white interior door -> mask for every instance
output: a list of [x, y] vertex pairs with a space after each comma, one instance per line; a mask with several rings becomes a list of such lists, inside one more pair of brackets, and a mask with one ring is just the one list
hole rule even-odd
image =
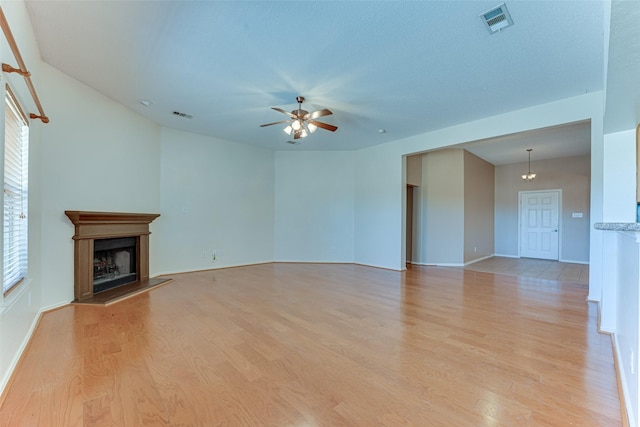
[[559, 207], [560, 191], [533, 191], [520, 193], [520, 255], [524, 257], [555, 260], [559, 260]]

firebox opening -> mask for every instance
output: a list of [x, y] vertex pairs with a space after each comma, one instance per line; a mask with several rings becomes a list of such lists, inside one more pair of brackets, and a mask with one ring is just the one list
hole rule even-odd
[[121, 238], [99, 239], [94, 240], [94, 255], [93, 292], [96, 293], [122, 285], [133, 282], [137, 280], [137, 265], [136, 261], [137, 245], [137, 237], [125, 237]]

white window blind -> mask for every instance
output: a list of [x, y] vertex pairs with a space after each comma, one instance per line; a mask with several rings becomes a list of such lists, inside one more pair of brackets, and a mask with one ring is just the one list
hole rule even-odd
[[27, 273], [27, 261], [28, 257], [27, 246], [27, 234], [28, 168], [28, 123], [15, 98], [7, 86], [5, 108], [4, 174], [4, 214], [3, 223], [4, 227], [3, 250], [3, 294], [5, 294], [24, 279]]

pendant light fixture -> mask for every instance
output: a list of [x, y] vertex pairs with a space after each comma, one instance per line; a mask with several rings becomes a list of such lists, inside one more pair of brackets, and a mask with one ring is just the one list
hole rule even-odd
[[526, 182], [530, 182], [534, 180], [536, 178], [536, 174], [531, 172], [531, 151], [534, 150], [530, 148], [526, 150], [528, 153], [528, 173], [522, 175], [522, 179]]

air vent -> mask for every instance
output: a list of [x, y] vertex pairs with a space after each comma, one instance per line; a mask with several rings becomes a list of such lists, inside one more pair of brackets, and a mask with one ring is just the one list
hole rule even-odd
[[492, 34], [501, 30], [509, 26], [513, 25], [513, 21], [511, 17], [505, 4], [504, 3], [480, 15], [480, 16], [488, 31]]
[[173, 115], [174, 115], [185, 118], [192, 119], [193, 117], [192, 115], [176, 111], [173, 111]]

